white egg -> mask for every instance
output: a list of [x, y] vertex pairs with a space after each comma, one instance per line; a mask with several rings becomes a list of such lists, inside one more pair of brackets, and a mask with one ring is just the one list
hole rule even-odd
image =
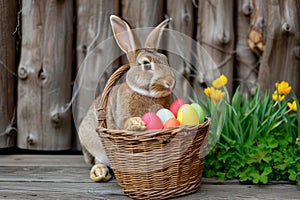
[[161, 120], [164, 125], [166, 121], [171, 118], [175, 118], [174, 114], [169, 110], [165, 108], [161, 108], [163, 109], [158, 110], [156, 114], [160, 119]]

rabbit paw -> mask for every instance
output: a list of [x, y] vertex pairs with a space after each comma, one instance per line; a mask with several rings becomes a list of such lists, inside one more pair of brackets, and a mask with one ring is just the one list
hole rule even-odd
[[92, 168], [90, 172], [90, 176], [91, 180], [95, 181], [96, 182], [105, 182], [111, 179], [112, 176], [111, 175], [107, 166], [103, 164], [95, 164]]
[[143, 120], [139, 117], [134, 117], [130, 118], [126, 121], [125, 126], [125, 130], [134, 131], [141, 131], [146, 129], [145, 122], [143, 122]]

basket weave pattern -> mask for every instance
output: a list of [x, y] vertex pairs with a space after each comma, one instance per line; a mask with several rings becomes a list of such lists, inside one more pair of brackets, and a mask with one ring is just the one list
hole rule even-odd
[[103, 92], [99, 103], [98, 112], [98, 132], [103, 144], [112, 168], [117, 179], [125, 194], [132, 198], [141, 199], [165, 199], [192, 193], [197, 191], [200, 186], [204, 161], [204, 153], [206, 145], [206, 135], [208, 131], [210, 123], [210, 119], [206, 119], [204, 123], [196, 125], [175, 127], [161, 130], [136, 132], [131, 131], [107, 129], [105, 119], [105, 110], [109, 93], [114, 84], [119, 78], [124, 73], [129, 69], [129, 65], [124, 65], [115, 72], [110, 78]]

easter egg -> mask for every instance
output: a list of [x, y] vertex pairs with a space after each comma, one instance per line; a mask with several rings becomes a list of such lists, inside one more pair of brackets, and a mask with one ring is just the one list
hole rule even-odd
[[171, 111], [165, 108], [161, 108], [163, 109], [158, 110], [156, 114], [160, 119], [161, 120], [164, 125], [166, 121], [171, 118], [175, 118], [175, 117]]
[[180, 107], [178, 111], [177, 118], [181, 124], [182, 125], [192, 125], [199, 124], [199, 119], [198, 115], [196, 111], [191, 105], [187, 104], [185, 104]]
[[149, 130], [158, 130], [163, 128], [163, 125], [160, 119], [155, 113], [150, 112], [145, 114], [142, 117], [142, 119], [145, 123], [146, 129]]
[[166, 129], [164, 128], [175, 127], [180, 126], [180, 122], [176, 119], [175, 118], [171, 118], [169, 119], [165, 122], [165, 123], [163, 128]]
[[205, 116], [204, 112], [202, 108], [199, 104], [195, 103], [192, 103], [191, 105], [196, 111], [198, 115], [199, 119], [199, 123], [203, 123], [205, 118]]
[[173, 116], [177, 117], [177, 115], [179, 108], [183, 105], [188, 103], [184, 100], [182, 99], [177, 99], [171, 104], [170, 109], [170, 111], [175, 115]]

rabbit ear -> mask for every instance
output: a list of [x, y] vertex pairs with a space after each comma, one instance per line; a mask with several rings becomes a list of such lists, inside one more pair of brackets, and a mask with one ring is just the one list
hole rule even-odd
[[122, 19], [114, 15], [110, 15], [110, 20], [114, 36], [117, 43], [123, 52], [128, 53], [132, 51], [134, 51], [139, 48], [139, 44], [138, 40], [132, 30], [128, 23]]
[[162, 35], [164, 29], [168, 24], [171, 20], [171, 18], [168, 18], [162, 22], [157, 26], [154, 29], [148, 36], [145, 43], [145, 48], [151, 48], [158, 49]]

